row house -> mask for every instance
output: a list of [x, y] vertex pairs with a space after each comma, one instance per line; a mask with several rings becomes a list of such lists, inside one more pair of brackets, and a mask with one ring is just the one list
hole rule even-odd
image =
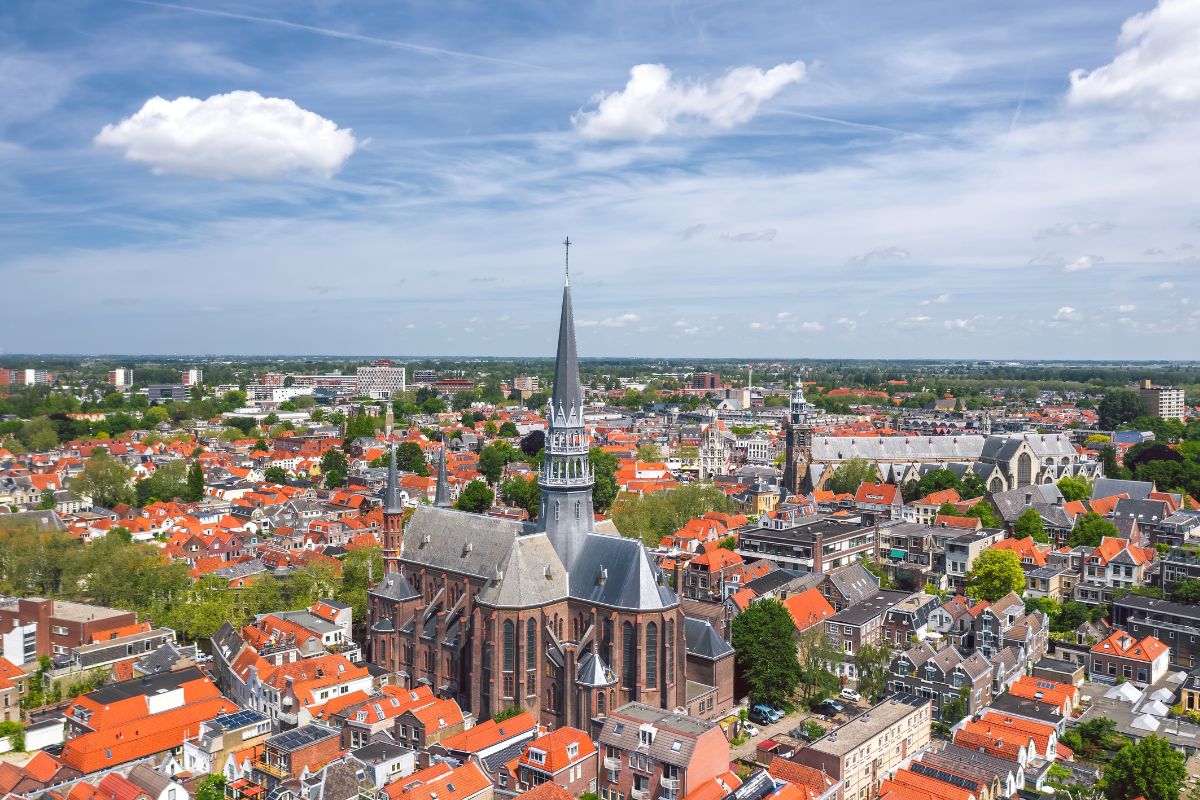
[[891, 670], [893, 677], [890, 686], [897, 693], [913, 695], [931, 700], [933, 715], [940, 720], [952, 723], [958, 720], [944, 720], [941, 714], [942, 706], [960, 697], [964, 701], [963, 711], [966, 716], [973, 715], [992, 702], [992, 664], [978, 652], [963, 656], [952, 644], [946, 643], [939, 649], [923, 642], [898, 654], [892, 660]]
[[886, 643], [884, 639], [884, 617], [889, 610], [909, 596], [908, 592], [892, 590], [879, 590], [874, 596], [834, 614], [825, 623], [826, 638], [843, 656], [843, 662], [836, 667], [837, 674], [851, 678], [855, 677], [854, 656], [865, 645], [879, 646]]
[[585, 793], [595, 793], [597, 789], [598, 761], [598, 747], [585, 732], [571, 727], [562, 727], [534, 739], [527, 744], [514, 764], [509, 764], [511, 777], [505, 777], [508, 787], [502, 783], [499, 788], [524, 792], [546, 783], [552, 783], [564, 789], [573, 797], [580, 797]]
[[915, 592], [888, 610], [885, 616], [883, 637], [886, 642], [891, 642], [894, 648], [903, 648], [916, 641], [923, 639], [928, 631], [929, 617], [933, 610], [941, 605], [938, 597], [920, 592]]
[[903, 516], [903, 508], [902, 497], [899, 487], [893, 484], [864, 482], [859, 485], [854, 498], [855, 508], [862, 513], [865, 522], [873, 523], [886, 520], [900, 520]]
[[1152, 570], [1157, 553], [1155, 549], [1132, 546], [1128, 540], [1114, 537], [1104, 537], [1099, 546], [1095, 548], [1085, 557], [1083, 578], [1075, 588], [1073, 597], [1080, 602], [1106, 605], [1112, 601], [1114, 592], [1128, 589], [1145, 584]]
[[1108, 683], [1124, 680], [1143, 687], [1157, 683], [1166, 673], [1170, 664], [1169, 647], [1153, 636], [1147, 636], [1139, 640], [1119, 629], [1091, 648], [1088, 674], [1091, 679]]
[[605, 719], [599, 737], [602, 760], [598, 782], [598, 794], [601, 800], [679, 800], [698, 787], [727, 771], [730, 758], [729, 745], [720, 725], [636, 702], [612, 710]]

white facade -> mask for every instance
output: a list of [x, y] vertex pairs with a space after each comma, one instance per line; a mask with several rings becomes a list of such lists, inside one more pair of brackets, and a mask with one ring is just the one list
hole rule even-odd
[[193, 368], [185, 370], [181, 373], [181, 381], [184, 385], [189, 386], [195, 385], [203, 382], [203, 373], [202, 369]]
[[388, 365], [372, 365], [359, 367], [357, 371], [359, 394], [376, 399], [390, 399], [395, 393], [406, 391], [406, 368]]

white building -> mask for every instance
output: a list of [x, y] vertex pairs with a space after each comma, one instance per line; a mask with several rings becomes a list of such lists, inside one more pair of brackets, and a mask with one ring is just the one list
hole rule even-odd
[[133, 370], [129, 368], [117, 368], [109, 372], [108, 383], [113, 386], [120, 389], [125, 389], [133, 386]]
[[376, 362], [368, 366], [362, 366], [357, 369], [358, 385], [359, 394], [373, 398], [386, 400], [392, 397], [398, 392], [404, 392], [406, 388], [406, 371], [404, 367], [394, 366], [389, 362]]
[[196, 368], [193, 368], [182, 371], [181, 376], [181, 382], [186, 386], [192, 386], [203, 382], [203, 370]]

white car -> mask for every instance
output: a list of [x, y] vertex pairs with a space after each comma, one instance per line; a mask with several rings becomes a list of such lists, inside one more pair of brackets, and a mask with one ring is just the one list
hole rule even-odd
[[743, 728], [744, 734], [751, 737], [755, 737], [761, 734], [760, 729], [750, 723], [744, 723]]
[[859, 702], [861, 699], [861, 694], [847, 686], [840, 691], [840, 697], [845, 700], [852, 702]]

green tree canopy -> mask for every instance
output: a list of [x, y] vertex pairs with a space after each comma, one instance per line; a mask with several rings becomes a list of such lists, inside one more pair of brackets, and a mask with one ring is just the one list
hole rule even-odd
[[1097, 547], [1101, 542], [1102, 538], [1106, 536], [1113, 537], [1119, 536], [1119, 532], [1115, 524], [1096, 513], [1089, 511], [1077, 519], [1068, 542], [1070, 547], [1083, 546]]
[[856, 493], [861, 483], [866, 482], [877, 482], [879, 478], [878, 470], [865, 459], [861, 458], [853, 458], [843, 462], [833, 471], [828, 480], [827, 488], [837, 494], [847, 493], [852, 494]]
[[484, 481], [471, 481], [463, 490], [459, 496], [455, 506], [457, 509], [477, 513], [481, 513], [492, 507], [494, 500], [494, 493]]
[[1037, 509], [1031, 507], [1023, 511], [1014, 522], [1013, 530], [1014, 538], [1021, 539], [1032, 537], [1036, 542], [1045, 543], [1049, 540], [1041, 514]]
[[708, 485], [694, 484], [644, 495], [624, 495], [613, 505], [612, 518], [619, 531], [626, 536], [640, 539], [649, 547], [656, 547], [662, 538], [681, 528], [691, 519], [712, 511], [732, 511], [732, 501], [720, 490]]
[[968, 575], [966, 592], [969, 597], [993, 602], [1013, 591], [1019, 594], [1023, 592], [1026, 584], [1024, 572], [1017, 554], [1010, 550], [986, 549], [975, 559], [972, 569]]
[[516, 438], [520, 436], [519, 431], [516, 426], [512, 421], [505, 421], [499, 427], [498, 432], [501, 437], [510, 438]]
[[598, 447], [594, 447], [589, 450], [589, 462], [593, 470], [594, 477], [593, 494], [593, 505], [596, 512], [605, 513], [610, 509], [618, 494], [618, 486], [616, 481], [615, 474], [619, 462], [616, 456]]
[[1186, 756], [1173, 748], [1165, 738], [1152, 735], [1138, 741], [1127, 744], [1119, 751], [1105, 770], [1103, 780], [1104, 791], [1107, 800], [1131, 800], [1141, 796], [1148, 800], [1176, 800], [1187, 777]]
[[529, 513], [531, 518], [536, 518], [539, 512], [540, 500], [540, 488], [536, 477], [524, 478], [518, 475], [503, 482], [500, 487], [500, 496], [509, 504], [523, 508]]
[[264, 471], [264, 479], [269, 482], [282, 485], [287, 481], [287, 473], [285, 469], [276, 465], [268, 466]]
[[764, 600], [753, 604], [732, 621], [732, 643], [741, 680], [749, 692], [752, 702], [779, 704], [788, 700], [795, 691], [801, 677], [801, 669], [793, 636], [794, 626], [788, 611], [776, 600]]
[[639, 446], [637, 450], [636, 456], [639, 461], [648, 462], [657, 462], [662, 460], [662, 452], [656, 444], [650, 443], [646, 443]]
[[1065, 476], [1058, 481], [1056, 485], [1066, 500], [1072, 502], [1085, 500], [1089, 498], [1091, 494], [1091, 485], [1085, 478], [1079, 477]]
[[867, 643], [861, 646], [855, 656], [855, 669], [858, 676], [858, 690], [868, 702], [875, 703], [886, 690], [891, 672], [891, 653], [887, 643], [878, 646]]
[[1107, 391], [1098, 406], [1099, 424], [1101, 429], [1112, 430], [1144, 414], [1144, 407], [1137, 392], [1127, 389], [1113, 389]]
[[502, 440], [496, 440], [484, 447], [479, 454], [478, 467], [479, 471], [487, 479], [488, 483], [494, 485], [498, 483], [505, 467], [510, 461], [520, 457], [520, 451], [513, 447], [509, 442]]
[[107, 450], [97, 449], [88, 460], [82, 472], [71, 482], [71, 489], [77, 494], [88, 497], [97, 505], [108, 508], [121, 503], [130, 503], [134, 501], [134, 492], [130, 485], [133, 472], [118, 459], [108, 454]]

